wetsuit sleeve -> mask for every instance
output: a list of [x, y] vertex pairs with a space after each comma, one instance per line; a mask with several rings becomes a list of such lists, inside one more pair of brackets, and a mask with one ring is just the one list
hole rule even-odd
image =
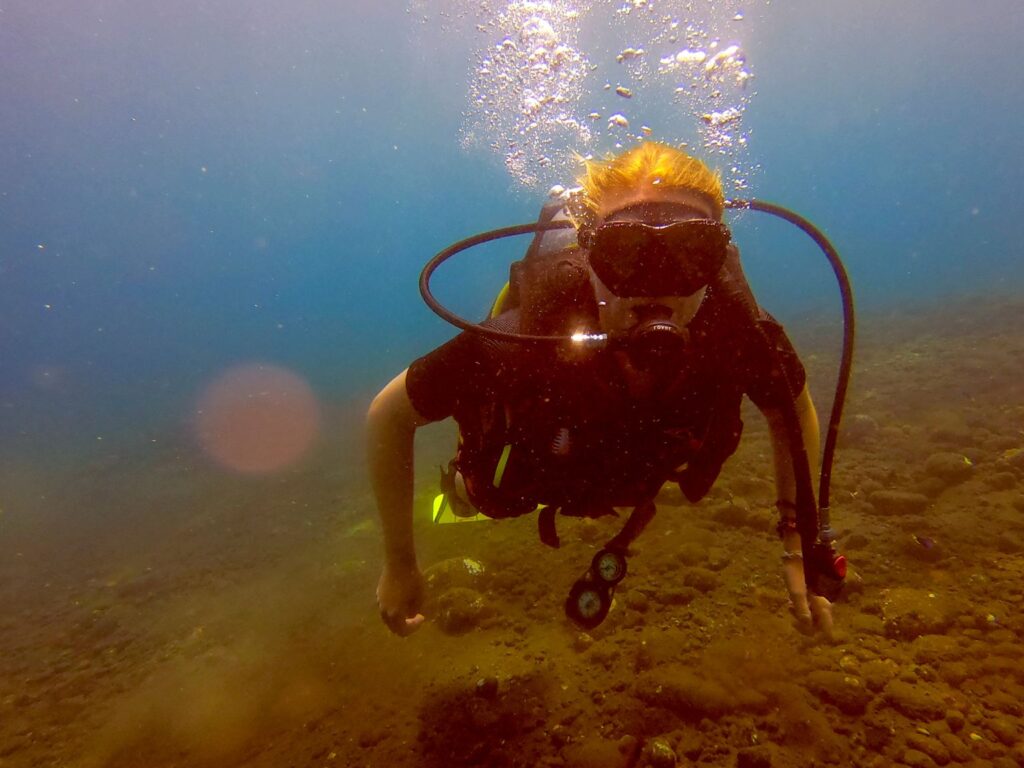
[[805, 370], [793, 346], [781, 325], [766, 310], [760, 309], [758, 324], [762, 333], [754, 333], [750, 338], [741, 373], [745, 393], [761, 410], [781, 407], [784, 403], [780, 399], [785, 388], [779, 387], [780, 370], [776, 365], [776, 359], [788, 382], [788, 389], [794, 399], [803, 389], [806, 383]]
[[473, 399], [478, 399], [487, 388], [492, 376], [489, 358], [479, 340], [474, 334], [463, 332], [448, 342], [413, 362], [409, 367], [406, 377], [406, 390], [414, 409], [425, 419], [436, 421], [452, 416]]

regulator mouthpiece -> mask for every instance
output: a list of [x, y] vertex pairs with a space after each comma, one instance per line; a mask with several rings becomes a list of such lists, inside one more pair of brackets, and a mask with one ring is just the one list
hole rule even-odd
[[687, 332], [670, 319], [650, 319], [637, 324], [628, 335], [628, 351], [640, 362], [648, 361], [652, 363], [672, 358], [682, 352], [687, 342]]

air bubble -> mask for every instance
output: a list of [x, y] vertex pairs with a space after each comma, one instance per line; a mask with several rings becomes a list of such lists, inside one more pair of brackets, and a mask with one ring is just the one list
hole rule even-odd
[[715, 54], [709, 59], [705, 65], [705, 72], [710, 73], [717, 69], [740, 65], [745, 61], [742, 52], [738, 45], [732, 45]]
[[736, 122], [741, 118], [742, 114], [737, 108], [730, 108], [720, 112], [716, 112], [706, 113], [701, 116], [701, 119], [705, 124], [718, 127], [730, 124]]
[[554, 45], [558, 39], [553, 27], [547, 20], [539, 16], [534, 16], [525, 23], [522, 28], [520, 38], [524, 42], [528, 40], [538, 43], [549, 45]]
[[703, 63], [707, 58], [707, 53], [700, 50], [694, 50], [684, 49], [676, 54], [674, 58], [677, 63]]
[[[653, 130], [642, 121], [654, 117], [634, 111], [633, 101], [643, 110], [672, 99], [677, 110], [666, 131], [658, 130], [660, 140], [686, 147], [720, 166], [733, 193], [757, 170], [742, 159], [749, 142], [742, 118], [755, 90], [749, 85], [754, 76], [737, 35], [746, 10], [745, 0], [691, 0], [654, 3], [647, 0], [618, 0], [613, 5], [572, 0], [504, 0], [500, 4], [482, 0], [465, 1], [465, 13], [478, 13], [479, 44], [461, 137], [463, 146], [485, 146], [503, 156], [510, 175], [522, 185], [547, 190], [573, 175], [577, 154], [597, 154], [653, 136]], [[580, 47], [581, 18], [619, 28], [608, 49], [585, 51]], [[628, 100], [632, 118], [612, 110], [611, 92]], [[430, 0], [410, 0], [423, 5]]]
[[470, 88], [468, 110], [461, 137], [463, 146], [486, 146], [502, 154], [509, 173], [522, 185], [531, 186], [566, 178], [574, 167], [573, 152], [591, 142], [593, 129], [588, 122], [579, 118], [583, 80], [592, 65], [578, 48], [579, 23], [577, 10], [564, 0], [509, 0], [502, 11], [487, 19], [483, 30], [487, 35], [477, 56], [477, 65]]
[[634, 48], [630, 47], [623, 50], [616, 56], [616, 60], [620, 63], [636, 59], [644, 55], [645, 51], [643, 48]]

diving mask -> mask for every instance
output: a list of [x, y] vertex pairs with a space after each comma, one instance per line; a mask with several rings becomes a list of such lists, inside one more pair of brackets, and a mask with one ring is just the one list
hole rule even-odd
[[689, 296], [710, 283], [724, 264], [731, 236], [727, 227], [719, 221], [708, 219], [691, 219], [663, 224], [653, 224], [637, 221], [607, 221], [592, 232], [589, 250], [589, 263], [592, 270], [609, 291], [618, 297], [644, 297]]

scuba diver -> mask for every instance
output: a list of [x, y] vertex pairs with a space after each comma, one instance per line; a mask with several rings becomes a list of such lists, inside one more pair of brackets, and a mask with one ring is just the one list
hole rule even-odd
[[[825, 468], [819, 509], [811, 482], [819, 452], [819, 424], [802, 365], [781, 325], [755, 303], [722, 215], [727, 205], [719, 176], [696, 158], [662, 143], [645, 142], [618, 155], [587, 161], [579, 189], [548, 202], [536, 224], [506, 228], [465, 240], [438, 254], [421, 275], [421, 290], [430, 307], [464, 331], [400, 372], [374, 399], [367, 416], [369, 470], [382, 524], [386, 558], [376, 594], [382, 619], [393, 632], [405, 636], [423, 624], [424, 581], [416, 557], [412, 525], [414, 433], [422, 425], [454, 416], [460, 430], [457, 455], [441, 476], [446, 503], [456, 516], [510, 517], [537, 511], [542, 542], [557, 547], [556, 514], [598, 517], [625, 506], [634, 508], [621, 532], [607, 543], [569, 593], [565, 612], [581, 627], [593, 628], [607, 616], [614, 588], [625, 575], [628, 547], [654, 515], [656, 495], [666, 482], [676, 482], [691, 504], [705, 497], [741, 439], [741, 398], [748, 396], [768, 420], [772, 442], [784, 581], [794, 616], [803, 627], [832, 631], [831, 603], [845, 575], [845, 559], [836, 554], [827, 515]], [[446, 258], [483, 242], [524, 232], [535, 235], [525, 257], [510, 267], [510, 279], [484, 323], [466, 322], [438, 305], [429, 290], [429, 276]], [[828, 468], [843, 395], [838, 389], [826, 452]], [[765, 209], [796, 222], [796, 214], [750, 200], [745, 207]]]

